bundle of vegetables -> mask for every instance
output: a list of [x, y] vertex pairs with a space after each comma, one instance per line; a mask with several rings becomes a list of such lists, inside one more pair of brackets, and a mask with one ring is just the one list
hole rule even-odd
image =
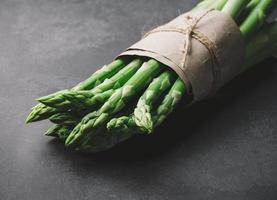
[[[33, 108], [27, 119], [27, 123], [47, 119], [56, 124], [46, 132], [46, 135], [57, 137], [64, 141], [66, 146], [71, 147], [77, 150], [88, 152], [96, 152], [106, 150], [123, 141], [137, 134], [151, 134], [157, 126], [164, 122], [167, 117], [176, 107], [182, 101], [183, 105], [191, 102], [193, 95], [187, 89], [185, 84], [174, 71], [154, 59], [137, 56], [120, 57], [97, 71], [88, 78], [71, 89], [60, 91], [37, 99], [40, 103]], [[276, 7], [276, 0], [203, 0], [192, 10], [215, 9], [221, 11], [230, 15], [237, 24], [246, 43], [246, 57], [245, 62], [241, 69], [242, 72], [263, 60], [275, 54], [277, 50], [277, 22], [267, 23], [266, 19], [269, 13]]]

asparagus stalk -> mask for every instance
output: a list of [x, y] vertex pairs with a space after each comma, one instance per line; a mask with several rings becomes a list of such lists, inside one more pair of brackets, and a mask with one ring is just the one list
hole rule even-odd
[[[165, 97], [161, 104], [158, 107], [156, 113], [154, 113], [155, 128], [157, 126], [163, 122], [165, 118], [169, 115], [178, 104], [183, 96], [184, 96], [186, 89], [184, 86], [183, 82], [179, 77], [175, 82], [174, 84], [167, 95]], [[153, 128], [152, 130], [149, 131], [153, 131]]]
[[46, 119], [52, 115], [58, 113], [59, 111], [60, 110], [50, 107], [49, 107], [43, 104], [39, 103], [31, 109], [31, 111], [26, 120], [26, 123], [29, 123], [38, 121]]
[[78, 84], [74, 87], [71, 89], [74, 91], [83, 90], [87, 90], [91, 89], [96, 86], [103, 82], [106, 79], [111, 77], [115, 74], [120, 70], [125, 67], [125, 63], [124, 60], [120, 59], [118, 59], [107, 65], [105, 65], [94, 73], [91, 77], [82, 82]]
[[146, 132], [150, 133], [153, 128], [153, 125], [151, 117], [151, 112], [154, 104], [163, 94], [171, 85], [176, 78], [176, 74], [172, 71], [171, 70], [167, 70], [164, 72], [152, 81], [149, 86], [144, 93], [140, 98], [134, 111], [134, 119], [137, 125], [141, 128], [145, 130], [145, 132]]
[[62, 125], [56, 124], [52, 126], [46, 131], [45, 135], [48, 136], [54, 137], [58, 137], [57, 133], [61, 127], [64, 127]]
[[113, 115], [124, 108], [135, 96], [141, 92], [158, 73], [160, 73], [161, 69], [158, 61], [152, 59], [143, 64], [141, 68], [129, 80], [124, 86], [116, 90], [112, 96], [108, 100], [99, 110], [88, 114], [83, 119], [73, 130], [65, 142], [66, 146], [76, 146], [88, 133], [92, 132], [92, 133], [100, 127], [105, 126], [107, 122], [111, 119]]
[[[99, 83], [104, 81], [105, 79], [110, 77], [116, 73], [126, 65], [122, 59], [117, 59], [110, 64], [103, 67], [99, 70], [97, 71], [87, 79], [84, 81], [78, 84], [74, 87], [71, 89], [74, 91], [81, 90], [90, 89], [99, 84]], [[59, 110], [39, 103], [39, 104], [33, 107], [31, 112], [28, 116], [26, 120], [26, 123], [28, 123], [46, 119], [52, 115], [57, 113], [60, 111]]]

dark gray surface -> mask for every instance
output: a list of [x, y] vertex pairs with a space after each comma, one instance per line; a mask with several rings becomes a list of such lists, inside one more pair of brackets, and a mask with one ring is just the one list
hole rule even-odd
[[144, 31], [170, 19], [193, 6], [197, 1], [159, 0], [138, 0], [134, 1], [124, 0], [117, 1], [101, 0], [87, 1], [81, 0], [0, 0], [0, 118], [0, 200], [59, 199], [157, 199], [216, 200], [275, 200], [277, 196], [277, 76], [276, 61], [272, 60], [265, 62], [257, 68], [236, 79], [214, 98], [173, 115], [153, 136], [146, 138], [136, 138], [109, 152], [93, 155], [76, 153], [65, 149], [59, 142], [42, 135], [49, 125], [48, 121], [25, 126], [24, 121], [30, 109], [35, 103], [35, 98], [60, 89], [68, 88], [85, 78], [99, 66], [109, 62], [112, 58], [139, 38]]

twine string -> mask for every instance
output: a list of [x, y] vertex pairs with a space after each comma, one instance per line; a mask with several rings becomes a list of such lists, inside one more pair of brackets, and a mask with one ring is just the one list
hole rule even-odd
[[196, 18], [189, 15], [185, 15], [184, 18], [186, 25], [184, 28], [175, 27], [171, 27], [161, 26], [154, 29], [146, 33], [143, 37], [144, 38], [150, 35], [151, 34], [159, 32], [175, 32], [180, 33], [184, 35], [184, 42], [183, 51], [182, 49], [183, 56], [181, 61], [182, 65], [181, 68], [185, 75], [185, 69], [187, 66], [188, 59], [192, 49], [192, 38], [196, 39], [198, 41], [206, 47], [210, 55], [212, 67], [213, 81], [213, 86], [216, 82], [217, 78], [220, 69], [218, 65], [218, 60], [216, 54], [216, 50], [217, 48], [213, 41], [212, 41], [204, 34], [199, 31], [198, 31], [196, 27], [200, 20], [204, 18], [209, 12], [213, 10], [214, 9], [210, 9], [203, 13], [200, 17]]

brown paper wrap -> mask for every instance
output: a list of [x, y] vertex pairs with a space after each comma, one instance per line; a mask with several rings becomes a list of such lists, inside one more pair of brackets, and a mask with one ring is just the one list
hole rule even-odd
[[118, 56], [131, 55], [145, 56], [155, 59], [174, 70], [184, 82], [187, 88], [192, 89], [192, 93], [195, 101], [197, 101], [211, 95], [227, 82], [239, 73], [244, 60], [245, 52], [245, 45], [242, 36], [238, 27], [231, 17], [224, 13], [214, 10], [206, 10], [202, 11], [192, 11], [181, 15], [168, 23], [150, 31], [139, 41]]

